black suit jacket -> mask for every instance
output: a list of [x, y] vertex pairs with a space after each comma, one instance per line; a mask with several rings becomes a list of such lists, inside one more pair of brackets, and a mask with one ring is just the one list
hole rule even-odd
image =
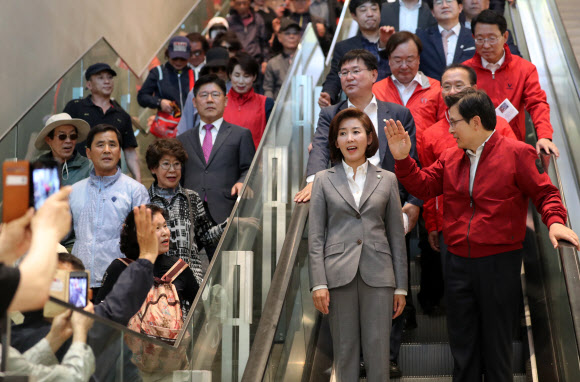
[[[388, 147], [388, 143], [386, 135], [384, 131], [384, 124], [383, 119], [389, 119], [400, 120], [406, 130], [409, 134], [412, 144], [410, 156], [418, 162], [418, 158], [416, 149], [415, 124], [412, 116], [410, 112], [406, 107], [396, 104], [377, 100], [378, 112], [377, 114], [379, 126], [378, 131], [380, 163], [380, 167], [391, 172], [395, 172], [395, 161]], [[312, 143], [313, 147], [309, 155], [307, 167], [307, 176], [315, 175], [318, 172], [327, 169], [330, 158], [330, 154], [328, 145], [329, 127], [332, 120], [338, 112], [348, 108], [348, 99], [335, 105], [322, 108], [319, 117], [317, 128]], [[400, 198], [402, 203], [408, 202], [418, 206], [422, 206], [422, 201], [409, 194], [399, 182], [399, 188]]]
[[203, 198], [206, 194], [210, 216], [217, 222], [223, 222], [230, 214], [236, 200], [237, 196], [231, 196], [231, 189], [235, 183], [243, 182], [251, 164], [255, 151], [251, 133], [248, 129], [223, 121], [218, 133], [207, 164], [203, 154], [199, 133], [199, 124], [177, 137], [187, 151], [188, 158], [182, 170], [182, 183], [184, 187], [195, 191]]
[[[344, 55], [350, 51], [356, 49], [363, 49], [362, 35], [358, 33], [354, 37], [338, 42], [335, 46], [331, 63], [331, 68], [324, 82], [322, 91], [328, 93], [330, 96], [332, 104], [336, 103], [339, 98], [341, 90], [341, 82], [338, 74], [339, 70], [339, 64]], [[379, 76], [377, 82], [387, 77], [391, 74], [387, 58], [381, 55], [381, 60], [379, 63]]]
[[[426, 29], [418, 29], [417, 36], [422, 40], [423, 48], [420, 59], [420, 70], [426, 75], [439, 81], [446, 66], [446, 58], [444, 52], [441, 34], [437, 26]], [[461, 63], [473, 57], [476, 51], [475, 44], [471, 31], [461, 25], [454, 56], [453, 63]]]
[[[381, 14], [381, 26], [393, 26], [398, 33], [400, 25], [399, 22], [399, 15], [400, 5], [398, 0], [394, 2], [390, 3], [386, 1], [382, 3]], [[428, 5], [423, 1], [419, 11], [417, 29], [426, 28], [437, 25], [437, 22], [434, 18]]]

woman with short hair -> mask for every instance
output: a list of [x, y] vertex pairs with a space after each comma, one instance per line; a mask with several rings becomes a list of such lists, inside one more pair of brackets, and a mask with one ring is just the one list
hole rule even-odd
[[259, 70], [259, 64], [253, 57], [243, 51], [230, 58], [227, 69], [232, 86], [227, 95], [228, 100], [223, 117], [226, 121], [248, 129], [251, 131], [256, 150], [259, 145], [270, 115], [274, 105], [274, 100], [254, 92], [254, 84], [258, 76]]
[[225, 228], [227, 221], [220, 224], [213, 223], [206, 213], [202, 200], [195, 191], [184, 188], [180, 185], [182, 167], [188, 156], [180, 141], [176, 139], [159, 139], [151, 144], [148, 148], [146, 154], [147, 165], [155, 180], [149, 189], [149, 194], [151, 203], [168, 210], [168, 223], [171, 233], [171, 244], [168, 254], [179, 257], [188, 263], [194, 274], [198, 283], [201, 284], [204, 275], [199, 254], [199, 250], [204, 247], [213, 246], [217, 244]]

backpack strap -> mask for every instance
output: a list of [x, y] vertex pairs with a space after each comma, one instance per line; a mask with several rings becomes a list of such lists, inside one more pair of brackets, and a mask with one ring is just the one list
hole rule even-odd
[[189, 73], [189, 91], [191, 91], [193, 89], [195, 81], [194, 76], [194, 70], [192, 68], [188, 68], [190, 69], [188, 75]]
[[128, 267], [130, 264], [134, 262], [134, 260], [127, 258], [118, 258], [117, 260], [121, 261], [124, 264]]
[[162, 276], [161, 281], [165, 283], [172, 283], [184, 270], [188, 268], [188, 264], [180, 258], [176, 262], [166, 273]]
[[163, 79], [163, 72], [161, 66], [162, 65], [158, 65], [156, 68], [158, 72], [158, 81], [162, 81]]

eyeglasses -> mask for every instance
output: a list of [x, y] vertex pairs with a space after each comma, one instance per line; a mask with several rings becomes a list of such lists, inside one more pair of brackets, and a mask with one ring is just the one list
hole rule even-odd
[[434, 0], [433, 3], [437, 5], [442, 5], [444, 1], [445, 2], [448, 4], [451, 4], [457, 1], [458, 0]]
[[408, 66], [413, 65], [411, 64], [415, 63], [418, 58], [418, 56], [411, 56], [413, 57], [408, 57], [405, 59], [400, 58], [396, 58], [389, 60], [389, 64], [392, 66], [393, 65], [397, 66], [401, 66], [404, 64], [406, 64]]
[[350, 74], [349, 73], [353, 75], [354, 76], [358, 76], [362, 71], [369, 70], [370, 72], [370, 69], [362, 69], [356, 68], [352, 70], [343, 70], [338, 73], [338, 74], [340, 78], [346, 77]]
[[496, 37], [497, 36], [493, 36], [491, 37], [485, 38], [479, 37], [475, 38], [475, 44], [480, 46], [486, 44], [484, 43], [489, 43], [490, 45], [494, 45], [498, 43], [500, 38]]
[[203, 92], [198, 94], [198, 97], [202, 99], [208, 99], [210, 95], [214, 99], [220, 98], [219, 97], [224, 94], [221, 92], [215, 91], [213, 92]]
[[172, 163], [168, 162], [163, 162], [159, 164], [159, 167], [164, 170], [169, 170], [172, 166], [174, 170], [180, 170], [182, 166], [183, 165], [179, 162]]
[[196, 57], [200, 57], [198, 56], [202, 55], [203, 51], [201, 50], [194, 50], [196, 51], [192, 51], [192, 56]]
[[70, 140], [77, 140], [78, 136], [78, 134], [77, 133], [73, 133], [69, 135], [62, 133], [64, 134], [61, 134], [57, 135], [57, 137], [60, 141], [64, 141], [68, 138], [70, 138]]
[[465, 119], [457, 119], [459, 120], [452, 121], [448, 119], [449, 124], [451, 128], [455, 129], [456, 128], [456, 124], [461, 121], [465, 121]]

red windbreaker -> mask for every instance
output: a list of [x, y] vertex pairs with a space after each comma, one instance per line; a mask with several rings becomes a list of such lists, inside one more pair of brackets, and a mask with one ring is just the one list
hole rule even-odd
[[444, 205], [443, 234], [450, 253], [460, 256], [477, 258], [520, 249], [525, 236], [528, 201], [529, 196], [541, 215], [542, 220], [548, 227], [553, 223], [564, 223], [566, 219], [566, 211], [563, 205], [558, 191], [540, 165], [541, 163], [533, 147], [524, 143], [503, 137], [494, 133], [484, 146], [478, 165], [471, 196], [469, 191], [470, 161], [464, 150], [459, 148], [449, 149], [434, 163], [430, 167], [419, 169], [411, 157], [396, 162], [395, 172], [402, 185], [413, 195], [424, 200], [440, 195], [445, 195]]
[[525, 141], [525, 115], [524, 111], [528, 111], [535, 127], [538, 139], [545, 138], [552, 139], [553, 129], [550, 122], [550, 108], [545, 94], [540, 85], [537, 69], [532, 63], [520, 57], [511, 54], [507, 44], [504, 44], [505, 60], [501, 67], [492, 75], [491, 71], [482, 66], [481, 56], [477, 53], [463, 64], [472, 67], [477, 73], [477, 87], [486, 91], [492, 100], [495, 107], [499, 105], [507, 98], [520, 113], [509, 122], [519, 141]]
[[[428, 128], [444, 117], [444, 113], [446, 109], [441, 93], [440, 82], [422, 74], [422, 84], [416, 86], [415, 90], [409, 99], [406, 105], [403, 104], [397, 88], [390, 76], [385, 79], [375, 83], [372, 90], [378, 100], [395, 103], [406, 107], [410, 110], [414, 120], [416, 129], [416, 145], [419, 155], [421, 155], [423, 136], [423, 132]], [[382, 124], [383, 120], [378, 122]]]
[[244, 94], [237, 93], [232, 87], [228, 93], [228, 102], [224, 111], [224, 120], [248, 129], [251, 131], [255, 148], [257, 149], [263, 135], [267, 123], [266, 114], [266, 97], [262, 95], [255, 93], [253, 89]]
[[[445, 119], [443, 119], [425, 131], [423, 136], [424, 140], [423, 152], [423, 156], [419, 158], [422, 166], [425, 167], [431, 166], [448, 148], [457, 148], [457, 144], [453, 136], [449, 132], [449, 122]], [[437, 231], [441, 231], [443, 226], [443, 195], [441, 195], [423, 202], [423, 215], [427, 232]], [[517, 139], [508, 122], [503, 117], [497, 117], [496, 132], [507, 138]]]

